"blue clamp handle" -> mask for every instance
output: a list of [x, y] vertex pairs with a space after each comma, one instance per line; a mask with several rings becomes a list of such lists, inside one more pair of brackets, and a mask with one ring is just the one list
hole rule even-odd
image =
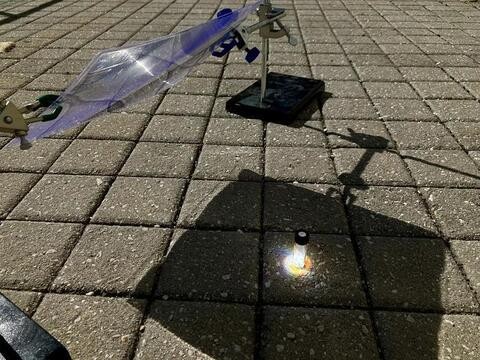
[[[225, 37], [222, 43], [217, 46], [221, 48], [221, 50], [214, 50], [212, 51], [212, 55], [220, 58], [224, 56], [236, 46], [238, 45], [237, 41], [235, 39], [235, 35], [232, 33], [228, 33]], [[229, 8], [225, 8], [220, 10], [217, 14], [217, 18], [220, 18], [228, 15], [233, 13], [233, 10]]]
[[248, 63], [252, 63], [260, 54], [260, 50], [256, 47], [254, 47], [254, 48], [246, 50], [247, 54], [245, 57], [245, 59]]
[[[222, 50], [213, 50], [212, 53], [213, 56], [221, 58], [231, 51], [235, 47], [242, 48], [246, 45], [243, 40], [239, 38], [237, 31], [235, 30], [226, 35], [222, 43], [219, 44], [217, 48], [219, 48]], [[251, 63], [259, 56], [260, 52], [258, 48], [255, 47], [251, 49], [246, 48], [246, 53], [245, 60], [249, 63]], [[226, 8], [221, 10], [217, 14], [217, 19], [228, 15], [233, 12], [231, 8]]]
[[238, 46], [238, 42], [236, 40], [234, 35], [232, 35], [228, 37], [220, 44], [217, 46], [222, 49], [220, 50], [216, 50], [212, 51], [212, 55], [220, 58], [224, 56], [229, 52], [235, 47]]

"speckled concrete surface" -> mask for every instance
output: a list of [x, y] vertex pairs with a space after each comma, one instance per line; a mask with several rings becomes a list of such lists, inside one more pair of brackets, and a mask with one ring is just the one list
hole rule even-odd
[[[216, 359], [253, 359], [480, 360], [480, 3], [454, 0], [278, 0], [273, 3], [289, 10], [285, 22], [299, 38], [299, 46], [291, 47], [284, 40], [272, 42], [271, 70], [325, 80], [321, 111], [291, 126], [240, 118], [225, 111], [225, 101], [257, 79], [260, 72], [259, 62], [247, 65], [238, 51], [222, 59], [210, 58], [171, 91], [37, 142], [28, 152], [6, 147], [7, 137], [0, 138], [0, 290], [66, 345], [74, 359]], [[0, 96], [22, 104], [48, 92], [57, 92], [76, 76], [97, 51], [182, 30], [210, 19], [219, 8], [243, 5], [244, 0], [32, 0], [0, 1], [0, 41], [15, 41], [14, 50], [0, 54]], [[311, 230], [308, 274], [295, 276], [285, 260], [292, 250], [294, 230]]]

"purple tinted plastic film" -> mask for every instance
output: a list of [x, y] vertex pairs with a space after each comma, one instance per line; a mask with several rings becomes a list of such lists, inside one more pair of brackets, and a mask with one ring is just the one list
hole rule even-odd
[[227, 35], [245, 21], [249, 14], [255, 12], [261, 1], [257, 1], [244, 7], [194, 27], [188, 30], [137, 44], [104, 51], [95, 56], [83, 71], [65, 91], [61, 94], [59, 98], [44, 114], [52, 112], [56, 107], [61, 106], [63, 110], [57, 118], [49, 122], [32, 124], [27, 137], [28, 140], [35, 140], [79, 125], [106, 111], [113, 111], [132, 104], [151, 96], [157, 95], [173, 86], [185, 78], [194, 67], [204, 61], [218, 45], [222, 43]]

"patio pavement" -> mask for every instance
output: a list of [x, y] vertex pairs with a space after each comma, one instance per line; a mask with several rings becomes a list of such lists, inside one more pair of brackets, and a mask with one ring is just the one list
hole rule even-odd
[[[451, 0], [277, 0], [274, 5], [288, 8], [287, 22], [300, 39], [300, 45], [290, 48], [284, 39], [273, 43], [270, 70], [325, 80], [327, 88], [322, 110], [295, 127], [238, 118], [224, 111], [225, 101], [259, 76], [259, 64], [246, 65], [238, 51], [224, 59], [211, 58], [166, 94], [97, 119], [89, 124], [35, 143], [31, 150], [0, 149], [0, 290], [67, 346], [74, 359], [378, 359], [387, 360], [480, 359], [480, 3]], [[23, 1], [0, 1], [0, 41], [15, 41], [16, 49], [0, 55], [0, 96], [23, 104], [42, 94], [62, 90], [99, 50], [179, 31], [210, 19], [221, 6], [239, 7], [242, 1], [198, 0], [111, 0]], [[308, 276], [294, 277], [285, 271], [282, 260], [293, 244], [293, 231], [304, 228], [312, 234], [308, 252], [313, 264]]]

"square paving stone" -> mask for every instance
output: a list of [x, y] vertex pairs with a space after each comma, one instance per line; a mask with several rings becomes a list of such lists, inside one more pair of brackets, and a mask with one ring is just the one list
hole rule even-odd
[[65, 175], [45, 175], [24, 198], [12, 212], [9, 217], [13, 219], [76, 222], [86, 222], [103, 195], [108, 185], [108, 178], [91, 176]]
[[446, 67], [445, 70], [448, 74], [452, 76], [455, 80], [460, 81], [480, 81], [480, 70], [477, 65], [473, 67]]
[[386, 55], [376, 54], [349, 54], [348, 56], [352, 63], [356, 66], [391, 66], [394, 64], [390, 60]]
[[445, 124], [450, 130], [463, 147], [467, 150], [480, 150], [480, 122], [449, 122]]
[[90, 122], [87, 125], [79, 135], [77, 138], [115, 140], [125, 140], [136, 141], [140, 136], [148, 121], [148, 115], [142, 114], [110, 113], [94, 119]]
[[315, 79], [330, 80], [358, 80], [357, 76], [355, 72], [351, 66], [312, 66], [311, 70]]
[[380, 46], [381, 50], [387, 54], [417, 54], [422, 52], [419, 48], [412, 44], [381, 44]]
[[393, 147], [393, 144], [390, 138], [390, 136], [383, 122], [379, 121], [345, 120], [326, 120], [325, 122], [328, 138], [331, 146], [336, 147], [349, 147], [372, 148], [380, 149]]
[[[381, 48], [374, 44], [368, 43], [362, 43], [358, 44], [352, 43], [350, 44], [342, 44], [342, 45], [347, 56], [351, 54], [381, 54], [383, 55], [384, 53]], [[362, 40], [365, 41], [364, 38], [366, 37], [362, 37]]]
[[45, 172], [58, 157], [63, 150], [67, 147], [69, 143], [67, 140], [51, 139], [42, 139], [42, 140], [34, 142], [32, 147], [27, 150], [22, 150], [16, 145], [7, 146], [0, 150], [0, 171], [14, 171], [37, 172]]
[[291, 307], [266, 307], [264, 311], [264, 318], [262, 330], [262, 344], [261, 353], [262, 359], [269, 360], [312, 359], [368, 359], [372, 360], [379, 359], [376, 347], [374, 334], [368, 313], [364, 311], [350, 310], [320, 309], [297, 308]]
[[6, 221], [0, 227], [0, 242], [2, 249], [0, 256], [0, 286], [12, 289], [41, 290], [46, 290], [57, 274], [80, 234], [81, 226], [77, 225], [54, 223], [28, 222]]
[[[161, 266], [157, 286], [156, 295], [166, 299], [178, 299], [223, 301], [249, 303], [255, 303], [257, 299], [258, 264], [259, 260], [258, 247], [259, 235], [254, 233], [224, 232], [181, 230], [175, 233], [169, 252]], [[179, 288], [178, 284], [182, 284]]]
[[[149, 115], [154, 113], [164, 96], [165, 95], [161, 94], [156, 96], [148, 97], [136, 103], [131, 104], [126, 106], [115, 109], [111, 112], [116, 113], [131, 115], [138, 115], [136, 116]], [[170, 95], [173, 96], [175, 95]], [[183, 95], [178, 95], [181, 96]]]
[[320, 148], [290, 147], [266, 147], [265, 169], [266, 175], [270, 180], [307, 182], [318, 183], [337, 183], [337, 179], [332, 162], [326, 149]]
[[475, 98], [480, 99], [480, 80], [477, 82], [463, 82], [461, 83]]
[[413, 180], [410, 176], [404, 163], [398, 154], [391, 152], [387, 152], [381, 149], [356, 149], [351, 148], [347, 149], [333, 149], [334, 160], [340, 181], [344, 184], [361, 185], [369, 184], [376, 185], [413, 185]]
[[0, 81], [0, 88], [12, 89], [15, 88], [20, 88], [24, 85], [29, 83], [36, 78], [34, 76], [33, 74], [20, 74], [4, 73], [2, 74], [2, 78]]
[[322, 233], [331, 233], [344, 234], [348, 233], [347, 221], [342, 203], [341, 196], [336, 187], [327, 185], [309, 184], [267, 183], [265, 187], [264, 226], [267, 230], [288, 231], [295, 231], [299, 229]]
[[267, 233], [265, 237], [264, 252], [264, 264], [263, 289], [264, 302], [273, 304], [329, 306], [333, 305], [350, 306], [365, 306], [366, 302], [350, 237], [337, 235], [312, 235], [307, 246], [307, 255], [312, 263], [311, 269], [304, 275], [298, 275], [288, 269], [288, 260], [292, 255], [295, 236], [291, 233]]
[[478, 331], [480, 324], [479, 317], [475, 315], [451, 315], [389, 312], [378, 312], [376, 316], [380, 339], [386, 360], [416, 360], [445, 359], [457, 359], [474, 360], [478, 358], [480, 340]]
[[418, 99], [418, 96], [413, 89], [408, 83], [394, 82], [366, 82], [363, 84], [367, 91], [367, 92], [371, 98], [388, 98], [411, 99]]
[[269, 71], [275, 72], [287, 75], [305, 77], [310, 78], [312, 74], [312, 71], [313, 67], [311, 68], [307, 66], [288, 66], [284, 65], [282, 66], [274, 65], [270, 65], [269, 67]]
[[215, 95], [216, 91], [218, 87], [218, 81], [210, 78], [196, 78], [192, 77], [188, 78], [177, 84], [171, 89], [169, 93], [175, 94], [196, 95]]
[[387, 55], [392, 62], [397, 66], [406, 67], [410, 66], [414, 67], [427, 66], [434, 66], [435, 64], [431, 58], [424, 54], [395, 54]]
[[435, 225], [429, 216], [421, 198], [414, 188], [400, 187], [392, 187], [376, 186], [368, 188], [353, 188], [347, 189], [347, 200], [349, 200], [348, 209], [351, 220], [353, 231], [358, 235], [415, 236], [425, 236], [432, 237], [436, 235]]
[[207, 119], [201, 117], [179, 116], [160, 115], [153, 117], [141, 138], [142, 141], [149, 141], [191, 143], [200, 143], [207, 124]]
[[167, 177], [180, 177], [184, 178], [190, 175], [196, 157], [197, 149], [197, 145], [144, 142], [137, 144], [120, 172], [121, 175], [134, 176]]
[[261, 146], [263, 143], [263, 124], [261, 121], [253, 119], [228, 119], [212, 118], [209, 122], [205, 135], [204, 144], [227, 145]]
[[258, 79], [261, 75], [261, 66], [258, 64], [234, 64], [230, 63], [225, 66], [223, 78], [230, 79], [244, 79], [251, 80]]
[[452, 81], [450, 82], [445, 82], [431, 81], [429, 82], [412, 82], [413, 87], [419, 92], [420, 96], [424, 99], [471, 99], [472, 97], [464, 88], [457, 83]]
[[475, 186], [480, 187], [480, 172], [474, 162], [461, 150], [404, 150], [400, 153], [406, 162], [412, 174], [418, 185], [423, 186], [450, 186], [454, 187], [463, 186]]
[[349, 65], [349, 62], [347, 58], [342, 54], [308, 54], [310, 65], [315, 65], [313, 66], [320, 65]]
[[117, 298], [106, 298], [72, 295], [47, 294], [43, 300], [34, 316], [35, 320], [67, 348], [73, 359], [92, 359], [99, 358], [127, 360], [132, 352], [142, 317], [144, 303], [140, 301]]
[[480, 265], [480, 242], [476, 241], [471, 241], [452, 240], [450, 243], [451, 248], [457, 260], [462, 266], [469, 280], [470, 284], [477, 293], [480, 293], [480, 272], [478, 272]]
[[361, 81], [401, 81], [403, 80], [402, 76], [398, 70], [394, 67], [386, 66], [357, 66], [356, 69], [359, 75]]
[[374, 306], [384, 308], [444, 311], [475, 311], [478, 306], [473, 295], [449, 251], [442, 239], [408, 238], [367, 237], [360, 239], [360, 246], [369, 289]]
[[377, 112], [368, 99], [342, 99], [332, 98], [327, 100], [323, 106], [322, 110], [322, 114], [325, 119], [359, 119], [363, 120], [366, 119], [377, 120], [378, 118]]
[[480, 192], [476, 189], [455, 189], [433, 188], [424, 188], [420, 190], [427, 201], [428, 205], [442, 232], [449, 238], [470, 239], [480, 240]]
[[455, 139], [448, 131], [443, 124], [434, 122], [418, 122], [396, 121], [387, 121], [386, 125], [396, 143], [398, 149], [432, 149], [460, 149], [459, 145]]
[[191, 116], [209, 116], [213, 104], [214, 96], [193, 95], [167, 94], [160, 105], [156, 112], [158, 114], [184, 115]]
[[480, 121], [478, 115], [480, 112], [480, 103], [475, 100], [428, 100], [427, 102], [431, 107], [434, 113], [443, 121]]
[[150, 228], [90, 225], [82, 235], [56, 279], [53, 285], [54, 290], [62, 292], [67, 291], [78, 293], [123, 294], [132, 294], [144, 296], [149, 296], [152, 289], [155, 275], [160, 260], [167, 244], [169, 232], [165, 230], [156, 228]]
[[39, 179], [40, 175], [20, 173], [0, 173], [0, 186], [3, 190], [0, 194], [0, 218], [5, 217], [21, 200]]
[[120, 169], [134, 145], [132, 142], [105, 140], [74, 140], [70, 145], [60, 156], [54, 164], [50, 167], [49, 172], [54, 173], [80, 174], [91, 175], [115, 175]]
[[477, 166], [480, 166], [480, 151], [469, 151], [468, 153], [471, 158], [477, 163]]
[[[252, 182], [209, 181], [207, 180], [193, 180], [190, 184], [180, 214], [178, 221], [179, 226], [187, 227], [229, 229], [244, 229], [257, 230], [260, 228], [261, 204], [261, 184]], [[250, 179], [257, 174], [252, 174], [250, 171], [246, 170], [239, 175], [240, 180], [244, 178]]]
[[172, 224], [181, 196], [185, 184], [185, 180], [177, 179], [147, 178], [128, 178], [120, 177], [115, 180], [101, 204], [93, 217], [93, 221], [121, 224], [169, 225]]
[[197, 179], [230, 180], [234, 180], [238, 179], [239, 175], [246, 170], [252, 175], [250, 178], [243, 178], [243, 180], [252, 180], [260, 181], [263, 174], [262, 158], [262, 148], [258, 147], [234, 146], [212, 145], [205, 145], [202, 150], [193, 177]]
[[41, 293], [26, 291], [6, 290], [2, 290], [1, 293], [6, 297], [24, 312], [31, 317], [36, 309], [42, 298]]
[[435, 67], [400, 67], [399, 69], [406, 79], [410, 81], [451, 81], [451, 79], [442, 69]]
[[231, 98], [229, 97], [221, 97], [217, 96], [215, 99], [214, 105], [211, 113], [211, 117], [218, 118], [240, 119], [240, 116], [229, 112], [226, 109], [226, 102]]
[[39, 76], [34, 80], [25, 86], [24, 88], [28, 90], [40, 90], [50, 92], [58, 92], [62, 91], [75, 79], [75, 75], [58, 74], [54, 77], [47, 73], [48, 74], [43, 74]]
[[373, 99], [374, 103], [382, 119], [387, 120], [400, 120], [423, 121], [436, 121], [437, 119], [430, 109], [420, 100], [394, 99]]
[[[219, 78], [222, 72], [223, 66], [222, 64], [206, 63], [199, 65], [194, 68], [190, 75], [192, 77], [218, 78]], [[189, 28], [191, 27], [190, 25]]]
[[272, 123], [267, 123], [266, 140], [266, 146], [285, 146], [318, 147], [324, 147], [326, 144], [326, 139], [323, 128], [321, 123], [317, 121], [307, 121], [300, 127], [287, 126], [282, 124]]
[[235, 95], [239, 93], [254, 83], [254, 81], [253, 80], [241, 79], [231, 79], [225, 78], [221, 80], [221, 81], [218, 93], [219, 96], [231, 96]]
[[356, 81], [342, 81], [333, 80], [329, 81], [325, 81], [325, 91], [322, 95], [326, 98], [330, 97], [341, 98], [367, 98], [367, 95], [360, 82]]
[[238, 304], [228, 304], [201, 302], [158, 301], [153, 303], [151, 310], [145, 322], [145, 332], [141, 335], [135, 357], [136, 360], [198, 359], [202, 360], [213, 359], [250, 360], [254, 358], [255, 329], [254, 318], [254, 308], [246, 305]]

